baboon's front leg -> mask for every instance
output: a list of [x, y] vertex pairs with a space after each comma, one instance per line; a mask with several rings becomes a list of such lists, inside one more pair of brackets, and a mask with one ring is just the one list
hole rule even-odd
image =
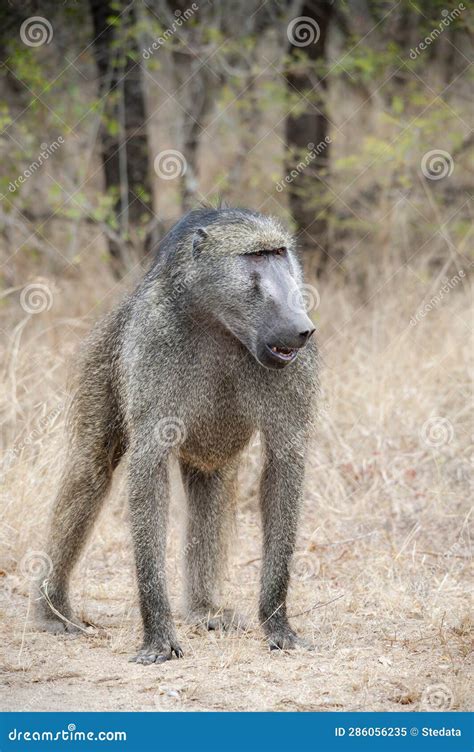
[[138, 439], [131, 451], [129, 477], [129, 495], [131, 526], [134, 545], [140, 604], [144, 633], [143, 645], [137, 656], [131, 660], [144, 664], [158, 663], [171, 659], [172, 655], [181, 656], [182, 652], [177, 640], [167, 593], [165, 572], [166, 562], [166, 538], [169, 496], [168, 457], [161, 454], [157, 448], [151, 445], [149, 436], [142, 440]]
[[301, 505], [304, 470], [304, 447], [297, 449], [293, 446], [281, 447], [276, 454], [272, 447], [272, 437], [268, 437], [266, 444], [266, 458], [261, 483], [261, 509], [263, 529], [263, 560], [261, 576], [261, 588], [259, 612], [261, 623], [268, 638], [271, 649], [284, 649], [291, 648], [298, 644], [307, 644], [295, 634], [289, 624], [286, 611], [286, 600], [289, 581], [289, 570], [295, 546], [298, 518]]
[[186, 595], [188, 614], [191, 619], [205, 624], [209, 629], [226, 628], [233, 626], [244, 626], [241, 617], [232, 609], [220, 607], [220, 594], [222, 577], [225, 571], [229, 536], [234, 522], [237, 461], [233, 462], [211, 473], [204, 473], [181, 461], [181, 469], [188, 505], [187, 525], [185, 551], [186, 569]]

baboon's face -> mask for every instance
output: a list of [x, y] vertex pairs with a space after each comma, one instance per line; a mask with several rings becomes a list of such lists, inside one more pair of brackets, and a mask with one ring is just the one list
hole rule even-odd
[[200, 287], [200, 299], [205, 301], [209, 314], [215, 318], [247, 348], [260, 365], [273, 369], [282, 369], [295, 361], [301, 348], [305, 346], [314, 331], [314, 325], [306, 313], [300, 289], [301, 279], [299, 267], [293, 253], [283, 246], [235, 255], [205, 258], [205, 251], [197, 261], [200, 271], [195, 281]]

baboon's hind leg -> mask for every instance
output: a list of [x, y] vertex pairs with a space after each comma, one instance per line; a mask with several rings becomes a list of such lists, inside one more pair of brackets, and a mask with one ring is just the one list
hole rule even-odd
[[90, 446], [85, 449], [70, 453], [52, 514], [47, 553], [49, 557], [47, 579], [40, 584], [40, 593], [38, 607], [41, 626], [49, 631], [57, 633], [78, 631], [77, 625], [81, 626], [81, 621], [74, 617], [70, 606], [68, 592], [70, 574], [79, 557], [88, 536], [98, 515], [110, 485], [114, 465], [118, 464], [117, 449], [113, 460], [109, 451], [104, 448], [99, 451]]
[[232, 609], [221, 607], [219, 602], [222, 577], [225, 571], [229, 536], [233, 526], [235, 511], [235, 494], [237, 462], [230, 463], [223, 468], [208, 474], [181, 462], [181, 470], [188, 503], [188, 511], [185, 550], [186, 572], [186, 596], [188, 615], [191, 620], [205, 624], [208, 629], [226, 629], [232, 626], [244, 626], [242, 618]]

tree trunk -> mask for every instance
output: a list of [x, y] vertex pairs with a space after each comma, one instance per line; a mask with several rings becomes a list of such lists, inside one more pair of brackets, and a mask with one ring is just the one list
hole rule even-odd
[[[328, 257], [328, 224], [326, 202], [326, 188], [321, 179], [327, 172], [329, 157], [329, 126], [326, 114], [327, 79], [324, 78], [323, 65], [326, 59], [326, 46], [328, 30], [333, 12], [332, 6], [328, 0], [308, 0], [301, 5], [299, 16], [312, 20], [300, 23], [307, 24], [307, 37], [301, 26], [299, 33], [297, 21], [290, 34], [289, 52], [291, 61], [286, 77], [290, 97], [297, 93], [313, 102], [316, 93], [316, 104], [306, 103], [303, 98], [300, 104], [305, 109], [295, 114], [289, 113], [286, 122], [286, 142], [289, 154], [287, 165], [287, 176], [292, 177], [291, 172], [298, 173], [288, 184], [289, 204], [296, 227], [299, 246], [302, 248], [304, 265], [319, 276], [327, 266]], [[311, 39], [311, 33], [315, 39], [302, 46], [302, 42]], [[296, 166], [302, 163], [305, 167], [297, 171]]]
[[140, 231], [144, 234], [146, 225], [153, 219], [152, 203], [152, 187], [149, 172], [149, 148], [145, 122], [146, 118], [145, 103], [141, 71], [140, 56], [133, 34], [126, 33], [136, 22], [135, 8], [132, 4], [120, 18], [125, 33], [120, 34], [120, 45], [114, 46], [120, 27], [108, 23], [110, 16], [117, 16], [116, 4], [109, 0], [89, 0], [94, 29], [94, 41], [93, 46], [99, 77], [100, 96], [105, 97], [104, 116], [100, 132], [101, 150], [106, 190], [115, 196], [114, 211], [121, 242], [117, 242], [109, 238], [108, 243], [114, 272], [118, 277], [122, 274], [130, 260], [130, 250], [134, 245], [143, 252], [148, 250], [149, 238], [140, 238]]
[[173, 56], [175, 80], [185, 112], [182, 116], [180, 127], [181, 138], [180, 143], [186, 166], [186, 170], [180, 179], [180, 187], [181, 207], [184, 213], [196, 207], [199, 182], [198, 161], [200, 141], [204, 125], [211, 106], [213, 102], [212, 93], [215, 89], [216, 84], [212, 75], [202, 64], [199, 59], [193, 60], [187, 51], [175, 51]]
[[[194, 34], [191, 26], [186, 31], [186, 43], [177, 46], [172, 55], [176, 85], [179, 92], [183, 113], [180, 125], [181, 147], [187, 169], [180, 179], [180, 189], [181, 207], [184, 213], [196, 207], [199, 183], [198, 164], [199, 148], [204, 125], [212, 104], [218, 80], [217, 76], [208, 65], [202, 65], [202, 54], [198, 53], [201, 42], [201, 33]], [[169, 4], [170, 10], [183, 14], [189, 7], [189, 0], [176, 0]], [[200, 8], [196, 17], [200, 26], [209, 24], [209, 10]]]

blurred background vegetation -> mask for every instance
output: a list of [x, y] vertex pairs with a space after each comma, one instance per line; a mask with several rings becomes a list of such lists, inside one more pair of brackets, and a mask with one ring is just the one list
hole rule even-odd
[[[183, 212], [204, 202], [244, 205], [282, 217], [294, 228], [308, 273], [316, 277], [338, 275], [365, 296], [384, 269], [407, 262], [422, 253], [427, 271], [459, 269], [459, 254], [465, 254], [471, 225], [469, 203], [472, 181], [469, 60], [472, 18], [463, 2], [452, 7], [436, 0], [352, 0], [181, 2], [158, 0], [20, 1], [2, 5], [0, 24], [2, 69], [0, 219], [2, 266], [0, 281], [7, 290], [37, 275], [78, 277], [90, 270], [118, 278], [146, 264], [160, 237]], [[449, 154], [448, 175], [434, 180], [423, 168], [423, 156], [435, 149]]]

